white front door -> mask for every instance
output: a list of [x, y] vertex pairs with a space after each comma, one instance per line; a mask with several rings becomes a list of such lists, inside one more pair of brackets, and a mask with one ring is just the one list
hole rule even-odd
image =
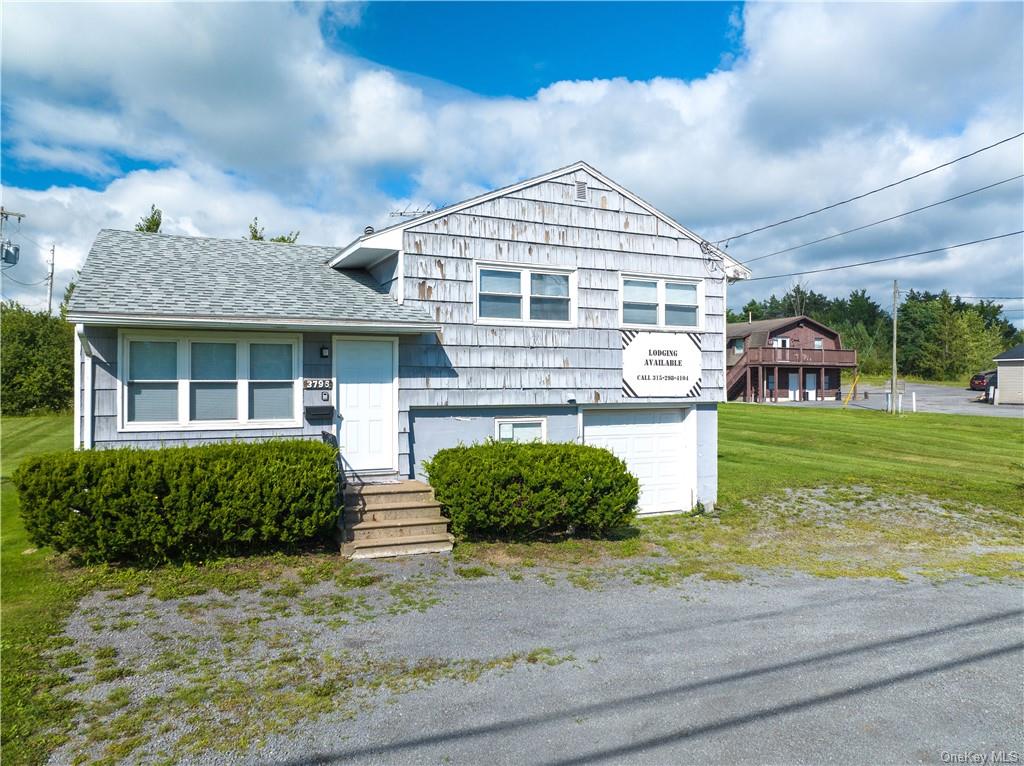
[[788, 391], [790, 400], [799, 400], [800, 396], [800, 385], [799, 374], [796, 372], [790, 372], [788, 375]]
[[805, 383], [805, 388], [807, 395], [807, 399], [811, 401], [815, 401], [817, 397], [817, 373], [813, 372], [806, 372], [805, 375], [806, 380]]
[[395, 410], [395, 395], [397, 383], [397, 342], [392, 339], [336, 339], [334, 344], [339, 426], [338, 435], [340, 452], [346, 469], [355, 471], [396, 470], [397, 414]]
[[696, 444], [686, 444], [683, 411], [678, 409], [588, 411], [584, 413], [584, 443], [608, 449], [626, 463], [628, 469], [639, 480], [640, 490], [638, 513], [643, 514], [690, 510], [692, 506], [692, 488], [686, 478], [685, 460], [695, 461]]

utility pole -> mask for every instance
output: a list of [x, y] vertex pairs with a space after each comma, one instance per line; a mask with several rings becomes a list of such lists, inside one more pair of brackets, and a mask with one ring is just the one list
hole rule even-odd
[[51, 244], [51, 252], [48, 291], [48, 315], [52, 315], [52, 298], [54, 278], [55, 249], [55, 245]]
[[3, 226], [9, 218], [16, 218], [19, 222], [26, 216], [22, 213], [13, 212], [6, 209], [2, 206], [0, 206], [0, 241], [3, 241]]
[[894, 280], [893, 285], [892, 333], [892, 361], [890, 395], [890, 405], [892, 414], [897, 414], [897, 333], [898, 311], [898, 299], [899, 293], [897, 280]]

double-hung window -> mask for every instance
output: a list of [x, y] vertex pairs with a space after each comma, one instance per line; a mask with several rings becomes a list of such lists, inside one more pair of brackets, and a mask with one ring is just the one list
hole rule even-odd
[[128, 342], [129, 353], [128, 378], [126, 389], [127, 420], [132, 421], [161, 422], [176, 422], [178, 418], [178, 351], [176, 342], [140, 340]]
[[197, 333], [180, 335], [168, 332], [138, 333], [122, 333], [120, 427], [130, 430], [177, 430], [301, 425], [298, 400], [301, 395], [300, 359], [300, 337], [292, 335]]
[[571, 324], [573, 319], [572, 274], [567, 272], [493, 265], [481, 265], [477, 272], [477, 318], [488, 323], [507, 321], [564, 324]]
[[254, 420], [291, 419], [294, 414], [293, 358], [294, 350], [292, 344], [272, 343], [250, 343], [249, 348], [249, 418]]
[[688, 329], [699, 329], [701, 316], [701, 287], [699, 282], [692, 281], [625, 276], [622, 280], [621, 322], [625, 326], [645, 326]]
[[238, 419], [237, 344], [228, 342], [190, 342], [189, 420], [194, 421], [234, 421]]

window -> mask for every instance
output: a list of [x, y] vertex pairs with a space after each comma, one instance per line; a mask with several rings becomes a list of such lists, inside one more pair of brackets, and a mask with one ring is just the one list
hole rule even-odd
[[814, 349], [823, 349], [823, 339], [821, 338], [815, 338], [813, 342], [814, 342]]
[[628, 279], [623, 281], [623, 322], [628, 324], [658, 325], [658, 281], [649, 281]]
[[623, 325], [675, 327], [695, 329], [700, 326], [701, 312], [701, 284], [697, 282], [649, 278], [624, 277], [622, 281], [622, 311], [621, 320]]
[[213, 420], [238, 420], [237, 349], [235, 343], [209, 342], [191, 342], [190, 421]]
[[498, 322], [503, 321], [566, 324], [571, 323], [573, 316], [572, 273], [530, 269], [483, 266], [478, 269], [478, 318], [486, 322]]
[[744, 349], [744, 339], [741, 338], [734, 341], [734, 348], [735, 352], [739, 353], [743, 353]]
[[509, 419], [495, 419], [496, 440], [500, 442], [517, 442], [524, 443], [536, 441], [546, 442], [546, 419], [542, 418], [532, 419]]
[[164, 422], [178, 420], [177, 348], [176, 342], [148, 341], [131, 341], [127, 390], [127, 416], [129, 421], [141, 421]]
[[698, 323], [698, 310], [697, 285], [693, 283], [680, 283], [666, 282], [665, 287], [666, 298], [665, 307], [665, 325], [688, 327], [696, 327]]
[[249, 347], [250, 358], [249, 369], [249, 419], [260, 420], [291, 419], [294, 413], [294, 382], [292, 377], [293, 363], [293, 348], [291, 344], [271, 343], [252, 343]]
[[256, 427], [271, 425], [299, 426], [296, 400], [300, 393], [300, 337], [292, 335], [201, 333], [186, 335], [155, 331], [147, 335], [122, 334], [120, 370], [128, 372], [121, 380], [121, 428], [129, 430], [177, 430]]

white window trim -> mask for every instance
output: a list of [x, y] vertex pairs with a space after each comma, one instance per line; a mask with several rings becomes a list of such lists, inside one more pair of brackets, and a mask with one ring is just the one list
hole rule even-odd
[[[139, 332], [120, 329], [118, 336], [117, 387], [118, 433], [289, 428], [298, 428], [303, 426], [302, 391], [302, 335], [296, 334], [197, 331], [193, 333], [153, 330]], [[131, 341], [175, 341], [177, 346], [178, 421], [128, 421], [127, 395], [129, 378], [129, 350]], [[190, 420], [191, 346], [193, 342], [230, 342], [236, 344], [236, 357], [238, 420]], [[254, 342], [287, 343], [292, 345], [293, 418], [287, 419], [268, 419], [252, 420], [248, 419], [249, 395], [249, 344]]]
[[[632, 273], [620, 273], [619, 288], [619, 315], [620, 327], [639, 330], [666, 330], [680, 332], [703, 332], [705, 328], [705, 292], [703, 279]], [[627, 323], [624, 318], [624, 306], [625, 302], [624, 284], [625, 280], [634, 280], [652, 282], [657, 282], [657, 324]], [[665, 322], [667, 289], [666, 283], [695, 285], [697, 289], [697, 323], [693, 326], [672, 325]]]
[[[485, 325], [503, 325], [572, 328], [577, 327], [578, 305], [577, 273], [574, 269], [534, 265], [528, 264], [490, 261], [474, 261], [473, 301], [474, 323]], [[494, 270], [519, 271], [520, 277], [521, 319], [509, 318], [481, 317], [479, 312], [480, 284], [480, 270]], [[535, 273], [567, 276], [569, 285], [569, 321], [535, 320], [523, 317], [528, 316], [530, 311], [530, 275]]]
[[547, 417], [521, 416], [523, 417], [503, 417], [495, 418], [494, 437], [495, 441], [500, 441], [500, 427], [504, 424], [526, 424], [539, 423], [541, 427], [541, 443], [547, 443]]

